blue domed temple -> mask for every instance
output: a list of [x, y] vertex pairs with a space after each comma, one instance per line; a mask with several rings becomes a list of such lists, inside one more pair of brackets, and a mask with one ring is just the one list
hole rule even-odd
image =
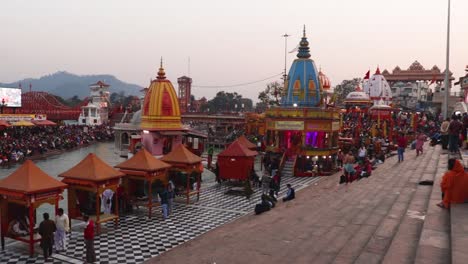
[[325, 101], [324, 87], [330, 85], [322, 83], [324, 79], [318, 71], [314, 61], [311, 57], [309, 45], [304, 27], [303, 36], [300, 42], [297, 57], [292, 64], [285, 82], [280, 106], [268, 109], [266, 113], [266, 137], [267, 151], [273, 154], [282, 155], [280, 169], [287, 161], [294, 165], [293, 175], [298, 176], [307, 176], [331, 174], [335, 168], [338, 145], [338, 135], [340, 127], [340, 109], [328, 107]]
[[316, 68], [315, 63], [310, 57], [311, 57], [309, 50], [309, 43], [305, 34], [305, 28], [304, 31], [303, 36], [299, 44], [298, 54], [291, 67], [285, 83], [285, 95], [282, 99], [281, 104], [284, 107], [319, 107], [322, 103], [322, 86], [319, 80], [319, 73]]

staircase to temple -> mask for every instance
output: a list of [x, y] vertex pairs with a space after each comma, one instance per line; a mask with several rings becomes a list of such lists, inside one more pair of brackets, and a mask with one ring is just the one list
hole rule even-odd
[[287, 157], [287, 161], [286, 159], [285, 162], [281, 172], [282, 177], [293, 177], [294, 175], [294, 165], [296, 158], [296, 156], [292, 156], [288, 158]]

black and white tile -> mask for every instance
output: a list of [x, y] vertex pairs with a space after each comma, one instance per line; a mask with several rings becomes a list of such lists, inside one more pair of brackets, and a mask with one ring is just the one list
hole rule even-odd
[[[215, 184], [202, 186], [202, 192], [200, 196], [200, 200], [189, 205], [176, 203], [172, 214], [169, 219], [163, 220], [159, 208], [154, 209], [152, 219], [147, 218], [147, 210], [141, 209], [130, 215], [121, 218], [117, 226], [110, 222], [102, 225], [103, 232], [95, 238], [95, 248], [98, 262], [111, 264], [118, 263], [141, 263], [215, 228], [254, 211], [254, 206], [260, 201], [261, 189], [254, 187], [255, 193], [249, 198], [224, 194], [229, 188]], [[69, 245], [67, 251], [52, 255], [54, 262], [50, 261], [46, 263], [81, 263], [85, 258], [82, 227], [74, 227], [72, 232], [69, 236]], [[44, 258], [40, 255], [30, 258], [26, 252], [18, 252], [17, 248], [8, 247], [0, 255], [0, 263], [44, 263]], [[289, 183], [298, 190], [319, 181], [321, 177], [311, 178], [303, 178], [287, 177], [282, 180], [281, 185], [280, 197], [286, 193], [286, 184]]]

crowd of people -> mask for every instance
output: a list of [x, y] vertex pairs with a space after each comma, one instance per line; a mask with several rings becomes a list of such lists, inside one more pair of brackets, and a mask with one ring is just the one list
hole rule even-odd
[[46, 154], [52, 151], [64, 151], [87, 145], [97, 141], [102, 141], [113, 140], [114, 134], [111, 127], [104, 125], [88, 127], [72, 125], [66, 126], [31, 126], [33, 127], [17, 126], [7, 127], [0, 130], [0, 167], [8, 167], [12, 164], [22, 161], [27, 158]]
[[[396, 150], [398, 157], [398, 163], [403, 162], [405, 152], [409, 146], [416, 151], [417, 157], [424, 153], [423, 147], [425, 142], [430, 138], [432, 146], [441, 142], [443, 149], [449, 149], [451, 153], [458, 153], [458, 149], [466, 142], [467, 138], [466, 132], [468, 128], [468, 114], [454, 114], [451, 118], [444, 120], [429, 113], [404, 113], [394, 114], [391, 120], [387, 120], [388, 123], [394, 124], [393, 128], [382, 124], [383, 120], [371, 120], [363, 113], [351, 113], [345, 114], [344, 121], [344, 126], [342, 138], [350, 137], [352, 140], [338, 156], [337, 165], [343, 168], [343, 175], [340, 180], [341, 183], [347, 183], [360, 178], [370, 176], [372, 171], [378, 164], [383, 163], [392, 150]], [[380, 122], [380, 126], [376, 124]]]

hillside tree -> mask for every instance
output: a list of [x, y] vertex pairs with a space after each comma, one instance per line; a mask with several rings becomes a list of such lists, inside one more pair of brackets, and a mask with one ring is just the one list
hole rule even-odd
[[351, 80], [344, 80], [338, 85], [334, 88], [334, 98], [336, 98], [336, 104], [341, 105], [346, 98], [349, 93], [355, 91], [357, 86], [359, 86], [361, 82], [361, 78], [355, 78]]

